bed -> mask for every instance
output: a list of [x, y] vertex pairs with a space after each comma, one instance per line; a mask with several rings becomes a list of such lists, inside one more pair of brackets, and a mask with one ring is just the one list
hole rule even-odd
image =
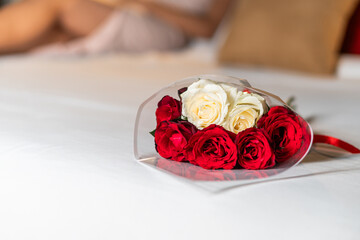
[[295, 94], [299, 114], [310, 119], [315, 132], [337, 137], [360, 147], [360, 117], [360, 78], [356, 74], [360, 68], [358, 60], [348, 56], [342, 56], [336, 76], [319, 76], [245, 66], [235, 67], [219, 66], [215, 61], [213, 44], [199, 41], [186, 50], [173, 53], [150, 53], [139, 55], [109, 55], [86, 58], [79, 57], [50, 59], [27, 56], [13, 56], [0, 58], [0, 239], [9, 239], [183, 239], [357, 239], [360, 234], [360, 156], [335, 156], [313, 152], [300, 164], [278, 179], [238, 187], [235, 182], [222, 188], [221, 183], [194, 183], [181, 180], [181, 178], [149, 169], [136, 161], [133, 152], [133, 131], [137, 108], [141, 102], [165, 85], [185, 77], [205, 73], [225, 74], [248, 79], [253, 86], [270, 91], [285, 99]]

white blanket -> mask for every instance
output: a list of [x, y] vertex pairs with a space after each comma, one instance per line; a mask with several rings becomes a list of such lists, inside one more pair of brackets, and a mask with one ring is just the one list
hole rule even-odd
[[331, 77], [322, 77], [250, 68], [220, 68], [214, 62], [211, 55], [199, 49], [175, 54], [150, 54], [139, 56], [107, 56], [84, 59], [80, 58], [55, 60], [15, 57], [0, 59], [0, 239], [35, 239], [39, 240], [102, 239], [217, 239], [358, 239], [360, 232], [360, 155], [349, 158], [333, 158], [314, 153], [302, 163], [280, 179], [236, 188], [236, 181], [230, 187], [222, 188], [221, 183], [195, 183], [179, 181], [178, 177], [160, 173], [137, 163], [133, 155], [133, 128], [137, 108], [141, 102], [165, 85], [184, 77], [204, 73], [221, 73], [248, 79], [253, 86], [273, 92], [284, 99], [295, 94], [299, 112], [304, 118], [313, 118], [312, 125], [315, 132], [336, 136], [360, 147], [360, 81], [345, 81]]

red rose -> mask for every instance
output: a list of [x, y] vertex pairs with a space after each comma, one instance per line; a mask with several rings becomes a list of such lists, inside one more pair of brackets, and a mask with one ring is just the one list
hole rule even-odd
[[186, 121], [173, 122], [167, 121], [162, 121], [155, 131], [155, 139], [156, 149], [160, 155], [165, 158], [169, 158], [176, 161], [185, 161], [184, 153], [184, 149], [188, 142], [190, 138], [197, 130], [195, 126], [190, 123]]
[[259, 169], [264, 169], [272, 167], [275, 165], [275, 157], [273, 151], [269, 142], [270, 138], [264, 130], [255, 128], [248, 128], [238, 134], [235, 141], [238, 151], [238, 162], [243, 168], [252, 170]]
[[181, 102], [167, 95], [166, 95], [159, 101], [157, 110], [156, 111], [156, 115], [157, 125], [158, 125], [163, 121], [168, 121], [176, 119], [180, 117], [181, 115]]
[[189, 141], [188, 145], [186, 147], [186, 158], [193, 164], [197, 165], [206, 169], [217, 169], [221, 168], [226, 169], [232, 169], [236, 166], [237, 156], [236, 147], [233, 141], [235, 134], [227, 131], [222, 127], [213, 124], [202, 130], [193, 135]]
[[281, 162], [285, 161], [292, 156], [298, 151], [301, 146], [305, 132], [302, 122], [296, 114], [289, 109], [281, 106], [277, 106], [271, 108], [268, 113], [263, 116], [257, 123], [258, 127], [264, 129], [269, 135], [272, 140], [273, 144], [274, 152], [276, 157], [276, 161]]

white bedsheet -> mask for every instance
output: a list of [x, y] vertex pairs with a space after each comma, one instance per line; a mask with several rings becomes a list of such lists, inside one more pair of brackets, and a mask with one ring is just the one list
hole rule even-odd
[[211, 54], [194, 57], [195, 52], [190, 53], [184, 52], [175, 58], [170, 54], [153, 54], [129, 57], [121, 56], [106, 56], [86, 59], [56, 60], [15, 57], [0, 59], [0, 239], [68, 239], [167, 239], [358, 239], [360, 234], [360, 156], [334, 159], [314, 154], [289, 172], [294, 177], [215, 192], [201, 190], [172, 176], [156, 172], [137, 163], [133, 155], [133, 126], [138, 105], [159, 88], [181, 78], [202, 73], [221, 73], [246, 78], [255, 86], [272, 92], [285, 99], [292, 94], [297, 98], [298, 112], [306, 118], [313, 117], [312, 127], [316, 132], [336, 136], [360, 147], [360, 81], [344, 81], [339, 79], [247, 68], [220, 68], [211, 60]]

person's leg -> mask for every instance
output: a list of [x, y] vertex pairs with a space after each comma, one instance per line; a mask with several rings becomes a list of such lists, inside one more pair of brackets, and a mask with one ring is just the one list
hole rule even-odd
[[39, 40], [43, 35], [46, 32], [52, 27], [56, 19], [55, 9], [47, 2], [43, 1], [44, 2], [29, 0], [28, 0], [12, 4], [0, 9], [0, 53], [19, 51], [25, 50]]
[[4, 8], [0, 9], [0, 53], [8, 53], [25, 51], [54, 39], [52, 38], [55, 26], [58, 26], [63, 33], [61, 34], [70, 34], [74, 37], [80, 37], [88, 35], [92, 31], [105, 19], [110, 15], [112, 8], [87, 0], [27, 0], [10, 5]]
[[[55, 25], [42, 39], [38, 41], [37, 45], [34, 45], [33, 48], [39, 49], [39, 47], [45, 46], [54, 43], [64, 43], [75, 39], [82, 38], [89, 35], [96, 29], [97, 29], [102, 22], [109, 17], [114, 8], [107, 5], [100, 4], [92, 1], [86, 0], [49, 0], [55, 2], [58, 15]], [[44, 1], [49, 1], [47, 0], [41, 0]]]
[[81, 37], [89, 35], [93, 31], [111, 14], [114, 8], [103, 4], [88, 0], [64, 0], [67, 1], [66, 5], [63, 0], [58, 0], [56, 1], [60, 1], [60, 7], [59, 22], [61, 27], [68, 33], [76, 37]]

